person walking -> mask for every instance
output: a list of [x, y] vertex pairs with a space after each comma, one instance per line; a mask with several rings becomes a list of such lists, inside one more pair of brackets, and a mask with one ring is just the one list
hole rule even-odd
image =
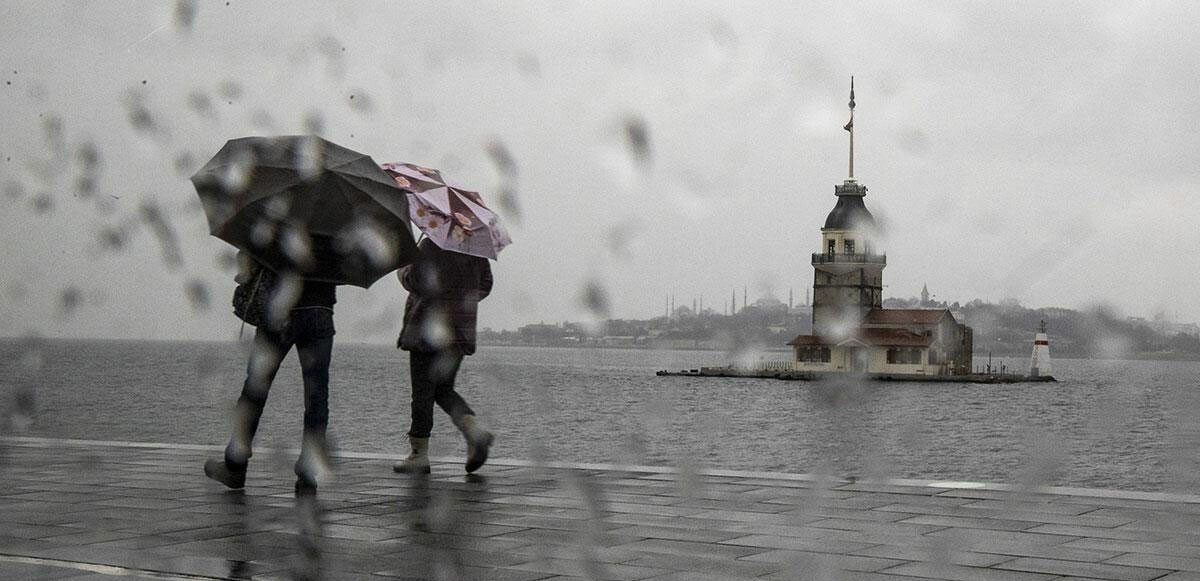
[[204, 466], [206, 476], [232, 489], [244, 488], [248, 462], [252, 454], [252, 445], [271, 385], [282, 361], [292, 348], [296, 348], [303, 378], [304, 396], [303, 438], [300, 456], [295, 465], [297, 495], [315, 492], [317, 483], [326, 477], [329, 376], [334, 336], [333, 308], [336, 301], [336, 286], [331, 283], [302, 280], [299, 285], [287, 283], [243, 252], [238, 253], [239, 272], [234, 281], [257, 286], [255, 293], [263, 293], [264, 304], [274, 308], [277, 301], [291, 302], [284, 321], [265, 321], [257, 326], [244, 383], [236, 405], [233, 432], [222, 459], [209, 459]]
[[465, 438], [467, 446], [466, 472], [473, 473], [485, 463], [495, 436], [481, 427], [474, 411], [455, 389], [455, 379], [464, 357], [475, 353], [478, 303], [488, 296], [494, 284], [488, 259], [443, 249], [428, 238], [424, 238], [417, 244], [418, 254], [415, 262], [400, 269], [398, 275], [403, 286], [409, 293], [406, 304], [402, 330], [396, 347], [409, 352], [411, 384], [411, 426], [408, 432], [411, 454], [393, 467], [395, 472], [410, 474], [430, 474], [429, 446], [435, 403], [445, 411]]

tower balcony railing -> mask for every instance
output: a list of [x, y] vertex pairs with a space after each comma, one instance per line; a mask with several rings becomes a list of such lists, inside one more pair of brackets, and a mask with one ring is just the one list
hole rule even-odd
[[812, 264], [825, 264], [838, 263], [861, 264], [881, 264], [886, 265], [886, 254], [854, 254], [832, 253], [812, 253]]

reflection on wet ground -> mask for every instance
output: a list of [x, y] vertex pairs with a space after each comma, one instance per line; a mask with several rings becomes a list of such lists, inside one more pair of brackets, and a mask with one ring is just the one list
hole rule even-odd
[[417, 579], [846, 579], [885, 581], [917, 577], [928, 579], [1190, 579], [1200, 572], [1200, 496], [1056, 488], [1023, 489], [974, 483], [901, 481], [857, 482], [800, 475], [722, 471], [680, 473], [669, 468], [537, 464], [494, 459], [479, 475], [464, 475], [460, 460], [435, 459], [433, 475], [416, 477], [391, 473], [392, 456], [347, 453], [336, 458], [337, 479], [313, 496], [295, 497], [291, 470], [268, 460], [252, 463], [245, 490], [227, 490], [201, 476], [201, 461], [219, 451], [214, 447], [110, 443], [0, 437], [0, 515], [0, 579], [298, 579], [302, 580]]

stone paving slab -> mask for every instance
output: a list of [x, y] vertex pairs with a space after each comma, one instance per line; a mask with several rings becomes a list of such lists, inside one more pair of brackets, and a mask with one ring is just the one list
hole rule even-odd
[[430, 477], [397, 476], [389, 470], [396, 457], [346, 452], [335, 457], [335, 479], [322, 486], [316, 497], [295, 498], [290, 452], [257, 452], [244, 490], [232, 491], [202, 477], [202, 461], [220, 454], [218, 447], [0, 437], [0, 579], [57, 581], [226, 579], [374, 581], [464, 579], [527, 581], [591, 579], [640, 581], [770, 579], [857, 581], [973, 580], [1022, 581], [1200, 581], [1200, 496], [1065, 488], [1022, 488], [978, 483], [901, 480], [855, 482], [813, 475], [726, 471], [678, 472], [670, 468], [533, 462], [494, 459], [477, 475], [464, 475], [460, 459], [437, 458]]

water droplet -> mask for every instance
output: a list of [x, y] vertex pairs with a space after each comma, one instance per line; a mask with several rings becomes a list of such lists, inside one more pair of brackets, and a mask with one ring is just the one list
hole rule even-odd
[[898, 140], [898, 144], [901, 150], [915, 156], [922, 156], [928, 153], [931, 147], [930, 140], [927, 134], [921, 129], [917, 127], [911, 127], [899, 133]]
[[22, 184], [15, 180], [9, 180], [5, 182], [4, 192], [7, 197], [12, 200], [17, 200], [23, 197], [25, 192]]
[[312, 242], [307, 232], [301, 229], [293, 227], [288, 227], [282, 231], [280, 244], [285, 255], [298, 270], [303, 271], [311, 267], [313, 261]]
[[355, 93], [350, 95], [350, 105], [353, 110], [361, 114], [367, 114], [373, 111], [373, 100], [364, 92], [358, 91]]
[[319, 111], [310, 111], [306, 114], [303, 122], [304, 130], [306, 133], [314, 135], [319, 135], [323, 133], [325, 129], [325, 125], [323, 116]]
[[91, 175], [83, 175], [76, 178], [74, 189], [79, 195], [85, 198], [89, 198], [94, 194], [97, 187], [96, 178]]
[[615, 225], [609, 228], [605, 235], [605, 240], [608, 248], [615, 258], [629, 259], [633, 256], [631, 248], [633, 240], [637, 234], [641, 232], [644, 228], [644, 224], [636, 218], [632, 218]]
[[269, 132], [276, 132], [276, 123], [272, 115], [266, 109], [256, 109], [251, 115], [250, 121], [253, 127]]
[[126, 99], [127, 116], [130, 123], [133, 128], [141, 133], [152, 134], [158, 133], [158, 127], [152, 113], [144, 103], [140, 97], [135, 96]]
[[8, 423], [15, 432], [24, 432], [34, 423], [37, 409], [36, 400], [36, 393], [32, 383], [22, 383], [17, 389], [13, 399], [13, 406], [8, 418]]
[[514, 60], [518, 71], [521, 75], [527, 78], [536, 78], [541, 76], [542, 66], [539, 58], [533, 53], [524, 52], [517, 55]]
[[648, 166], [651, 162], [651, 147], [648, 127], [641, 117], [634, 115], [630, 115], [623, 121], [623, 126], [626, 144], [633, 159], [643, 166]]
[[394, 235], [389, 234], [385, 229], [380, 227], [372, 220], [361, 218], [356, 220], [352, 227], [343, 231], [336, 241], [336, 247], [338, 251], [346, 256], [349, 263], [346, 270], [353, 270], [355, 261], [364, 260], [367, 262], [362, 267], [370, 266], [370, 270], [386, 265], [394, 264], [399, 251], [399, 244], [394, 239]]
[[175, 156], [173, 163], [176, 173], [182, 176], [187, 176], [193, 174], [198, 168], [195, 160], [195, 156], [190, 152], [185, 151], [180, 153]]
[[39, 214], [45, 214], [53, 210], [54, 206], [54, 200], [46, 191], [38, 194], [34, 197], [32, 202], [34, 210]]
[[170, 268], [177, 268], [182, 265], [182, 255], [178, 239], [173, 226], [159, 206], [152, 201], [146, 201], [141, 204], [139, 211], [142, 220], [152, 231], [159, 243], [162, 253], [162, 258], [165, 265]]
[[444, 312], [434, 307], [422, 323], [420, 330], [422, 339], [433, 349], [440, 349], [450, 344], [453, 339], [451, 327], [448, 318]]
[[311, 181], [320, 177], [324, 168], [324, 141], [315, 137], [305, 137], [300, 140], [295, 152], [298, 172], [302, 180]]
[[303, 289], [303, 279], [293, 274], [283, 274], [279, 279], [273, 291], [271, 300], [268, 309], [268, 316], [271, 326], [281, 328], [286, 324], [290, 312], [297, 302]]
[[230, 272], [236, 269], [238, 265], [237, 260], [237, 254], [232, 250], [226, 249], [218, 252], [215, 257], [215, 263], [218, 268], [225, 272]]
[[73, 286], [69, 286], [61, 291], [59, 298], [59, 312], [63, 315], [68, 317], [74, 315], [77, 310], [81, 305], [83, 301], [83, 294], [79, 289]]
[[709, 28], [709, 36], [711, 51], [714, 60], [723, 61], [727, 60], [736, 52], [739, 42], [738, 36], [730, 24], [723, 20], [717, 20], [712, 22]]
[[190, 32], [194, 24], [197, 10], [193, 0], [177, 0], [174, 13], [174, 21], [177, 28], [184, 32]]
[[128, 237], [127, 233], [124, 229], [113, 226], [106, 226], [99, 231], [98, 238], [101, 247], [107, 250], [118, 250], [124, 247]]
[[232, 80], [224, 80], [218, 86], [217, 91], [219, 95], [226, 99], [230, 99], [231, 100], [240, 98], [244, 92], [242, 85], [236, 81]]
[[262, 249], [270, 247], [275, 238], [277, 226], [276, 222], [269, 220], [257, 220], [251, 229], [250, 236], [250, 242], [254, 248]]
[[201, 281], [197, 279], [190, 279], [185, 286], [185, 293], [193, 309], [198, 312], [202, 312], [207, 311], [210, 307], [211, 302], [208, 287]]
[[101, 157], [99, 150], [93, 142], [87, 141], [82, 144], [77, 148], [76, 155], [76, 159], [83, 167], [84, 171], [94, 171], [99, 168]]
[[254, 151], [249, 147], [245, 147], [231, 155], [230, 163], [220, 177], [222, 188], [233, 195], [243, 192], [251, 180], [257, 159]]
[[601, 320], [605, 320], [609, 318], [610, 310], [610, 301], [607, 292], [603, 286], [598, 280], [593, 279], [586, 282], [581, 290], [580, 300], [583, 305], [592, 315]]
[[504, 217], [519, 225], [522, 220], [522, 214], [516, 190], [508, 187], [502, 187], [497, 191], [496, 200], [496, 207]]
[[215, 113], [212, 101], [206, 93], [196, 88], [190, 92], [187, 98], [187, 105], [191, 110], [200, 115], [207, 118], [213, 117]]
[[42, 122], [43, 134], [49, 148], [57, 155], [61, 155], [66, 152], [65, 134], [63, 122], [59, 116], [53, 114], [44, 118]]
[[498, 139], [493, 139], [486, 144], [485, 149], [490, 159], [500, 174], [507, 179], [514, 179], [517, 175], [517, 165], [514, 157], [502, 141]]

